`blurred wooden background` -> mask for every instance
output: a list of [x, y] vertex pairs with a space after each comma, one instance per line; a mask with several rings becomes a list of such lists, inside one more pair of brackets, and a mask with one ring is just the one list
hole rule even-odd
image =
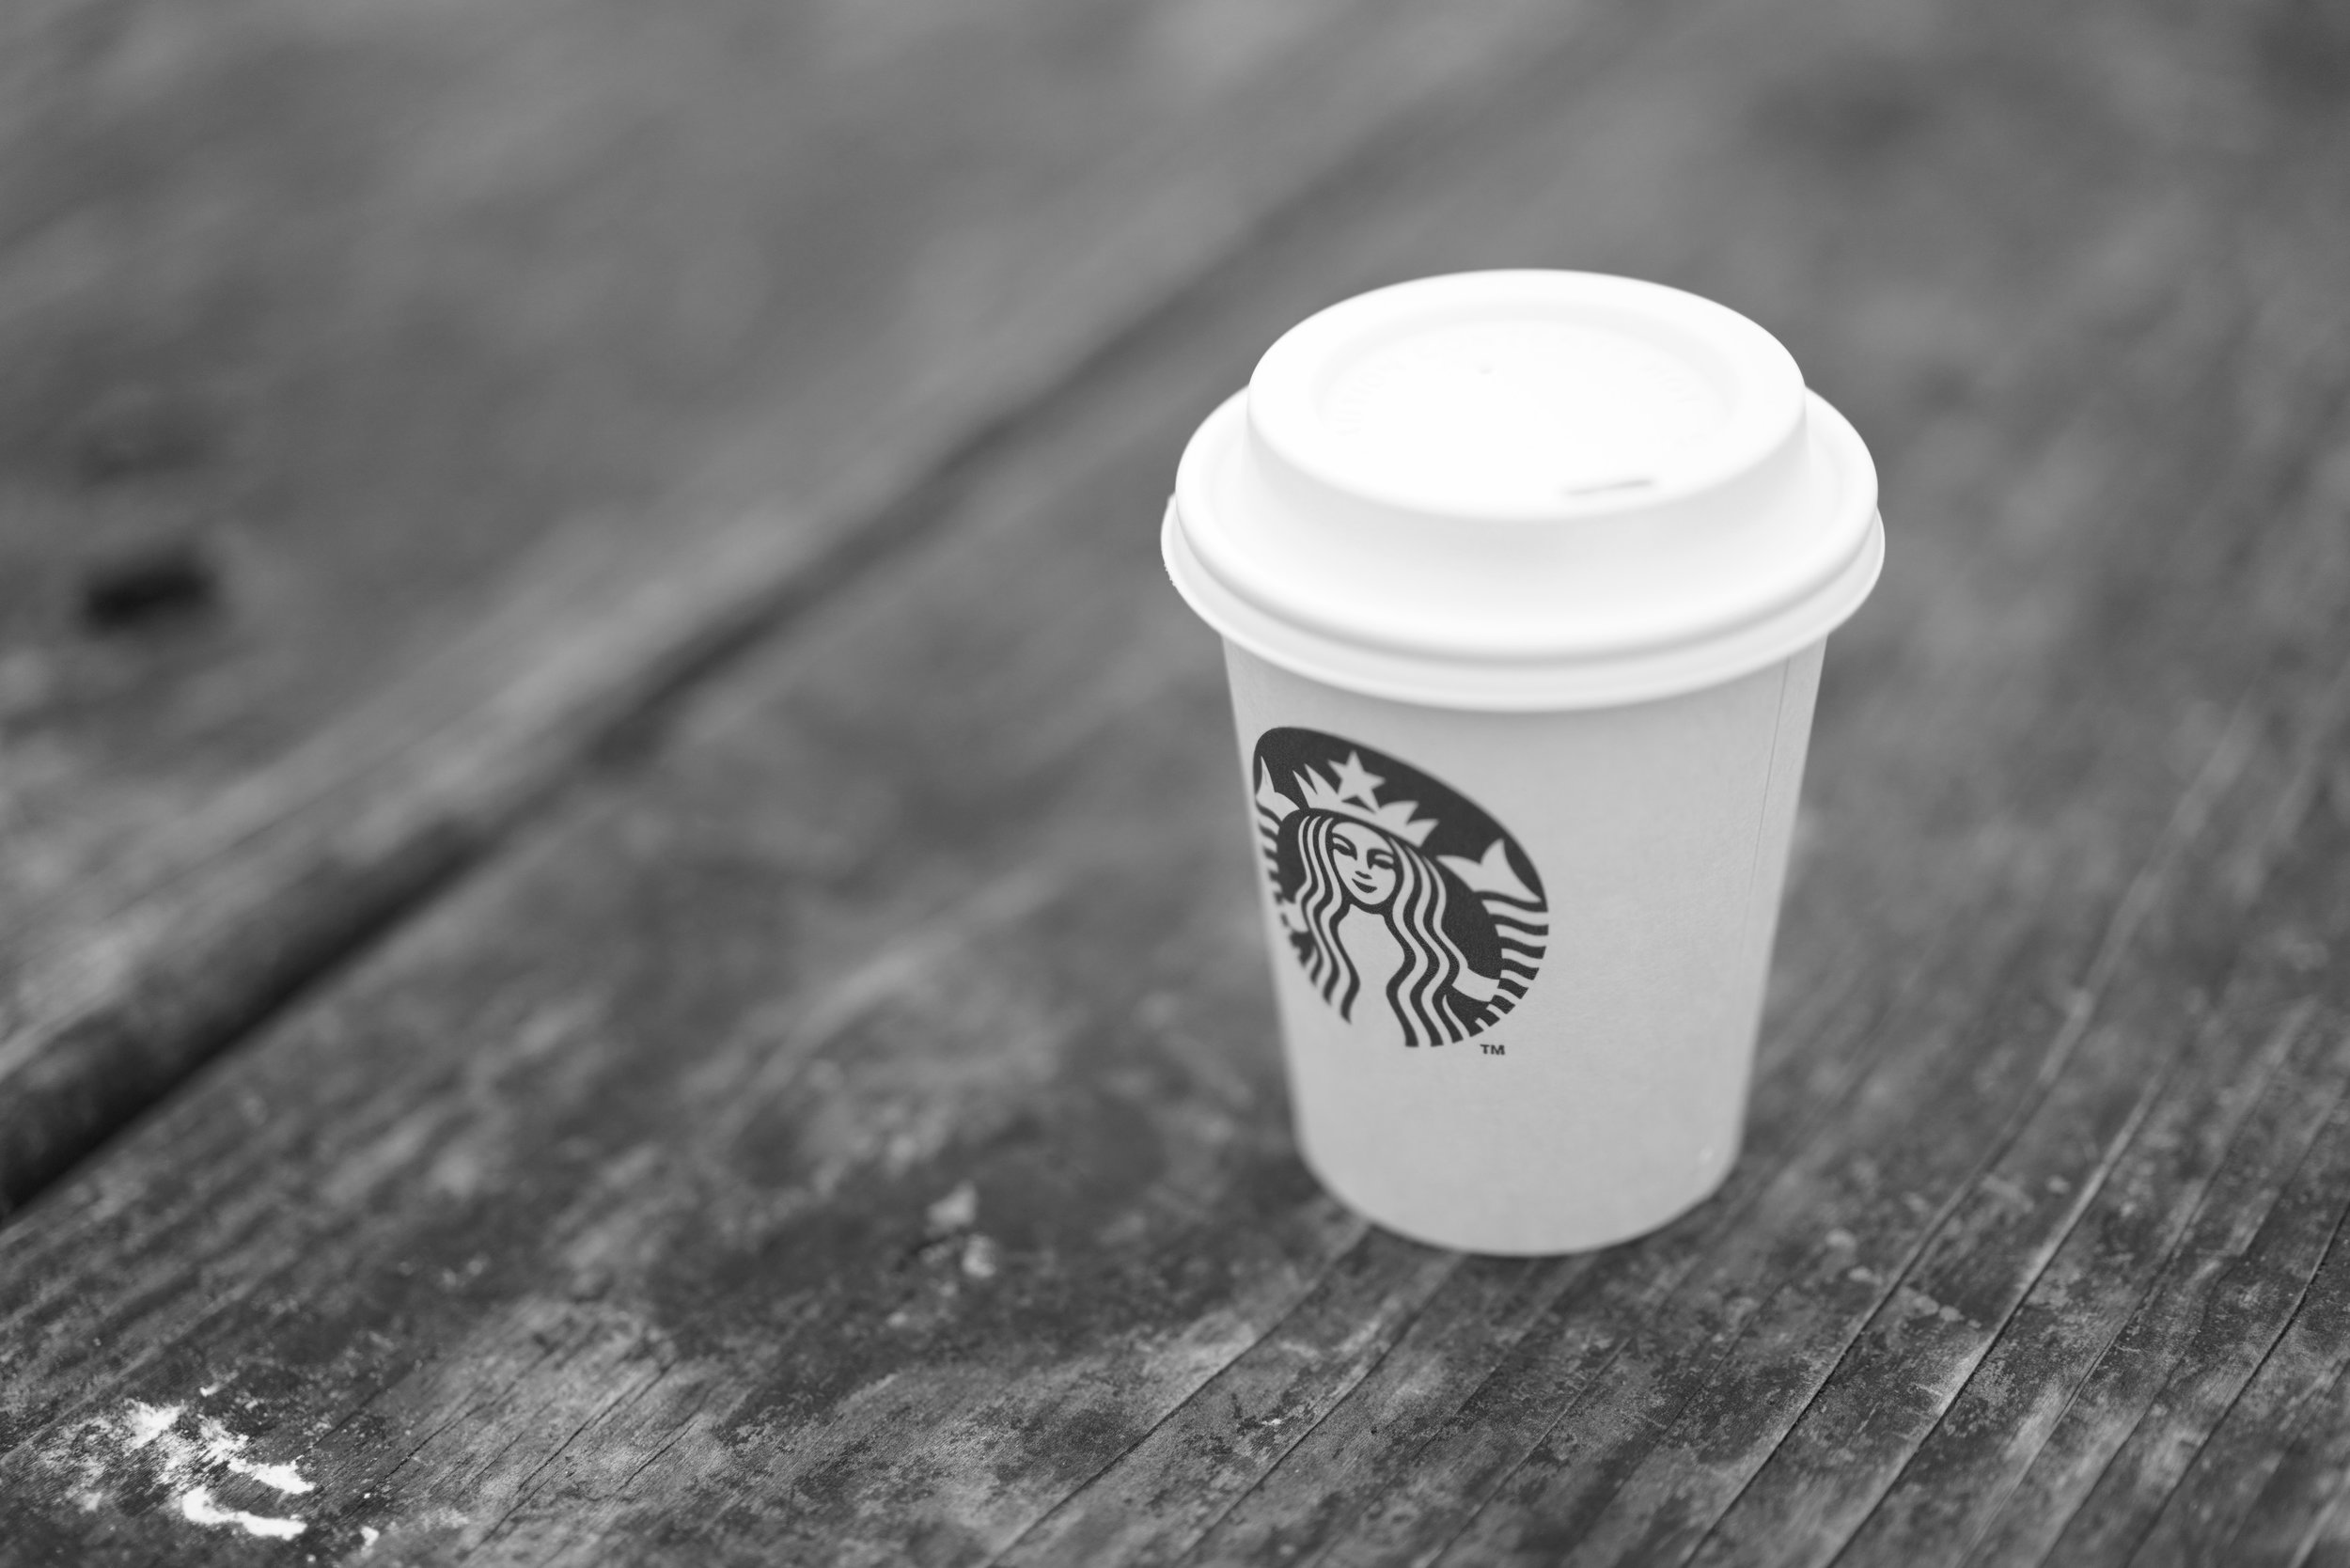
[[[2350, 13], [2328, 0], [1216, 0], [221, 2], [29, 0], [0, 19], [0, 1562], [2350, 1562]], [[1162, 581], [1154, 528], [1183, 438], [1290, 321], [1394, 278], [1489, 264], [1621, 270], [1715, 295], [1771, 327], [1870, 441], [1883, 474], [1889, 573], [1830, 652], [1747, 1151], [1719, 1198], [1642, 1243], [1547, 1262], [1462, 1259], [1372, 1231], [1319, 1193], [1291, 1152], [1216, 649]]]

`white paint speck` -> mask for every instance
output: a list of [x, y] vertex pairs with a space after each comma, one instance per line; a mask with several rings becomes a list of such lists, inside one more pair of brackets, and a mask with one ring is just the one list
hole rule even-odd
[[182, 1515], [191, 1522], [202, 1526], [235, 1526], [255, 1536], [284, 1539], [299, 1536], [306, 1530], [306, 1523], [301, 1519], [269, 1517], [221, 1506], [208, 1487], [197, 1485], [190, 1488], [180, 1497], [179, 1505]]
[[201, 1425], [204, 1457], [234, 1473], [249, 1477], [282, 1493], [300, 1496], [315, 1489], [291, 1464], [266, 1464], [250, 1461], [242, 1456], [249, 1439], [230, 1433], [216, 1420], [207, 1419]]
[[216, 1393], [222, 1385], [214, 1383], [203, 1387], [199, 1390], [199, 1396], [208, 1398]]
[[380, 1538], [381, 1532], [372, 1527], [361, 1526], [362, 1541], [362, 1556], [368, 1552]]
[[966, 1179], [947, 1195], [929, 1205], [926, 1211], [926, 1229], [932, 1237], [940, 1237], [969, 1230], [976, 1222], [979, 1204], [975, 1184]]
[[182, 1413], [183, 1406], [152, 1406], [135, 1401], [129, 1403], [123, 1421], [123, 1434], [127, 1446], [133, 1449], [145, 1449], [169, 1431]]
[[187, 1406], [127, 1402], [112, 1418], [86, 1423], [75, 1440], [79, 1468], [73, 1500], [89, 1513], [116, 1500], [118, 1467], [133, 1489], [159, 1486], [168, 1492], [180, 1517], [200, 1526], [235, 1528], [256, 1536], [282, 1539], [299, 1535], [307, 1529], [306, 1521], [250, 1513], [222, 1504], [213, 1488], [226, 1477], [240, 1477], [286, 1495], [298, 1496], [316, 1490], [292, 1463], [264, 1463], [246, 1456], [249, 1439], [227, 1430], [218, 1419], [203, 1419], [194, 1438], [179, 1429]]

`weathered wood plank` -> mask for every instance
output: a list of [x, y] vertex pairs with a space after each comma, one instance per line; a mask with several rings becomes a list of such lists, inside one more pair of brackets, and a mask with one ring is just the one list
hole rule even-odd
[[[1899, 1552], [1951, 1560], [1991, 1531], [1993, 1517], [2027, 1480], [2028, 1466], [2053, 1469], [2063, 1448], [2049, 1446], [2061, 1423], [2108, 1443], [2120, 1440], [2113, 1419], [2083, 1426], [2114, 1375], [2157, 1376], [2178, 1350], [2122, 1337], [2140, 1301], [2159, 1302], [2168, 1314], [2193, 1314], [2217, 1274], [2242, 1252], [2266, 1214], [2264, 1202], [2291, 1176], [2335, 1106], [2344, 1066], [2308, 1058], [2340, 1051], [2340, 1043], [2310, 1028], [2311, 1012], [2298, 1007], [2279, 1024], [2244, 1077], [2213, 1092], [2207, 1121], [2147, 1129], [2126, 1148], [2094, 1203], [2077, 1223], [1853, 1545], [1856, 1560], [1889, 1560]], [[2217, 1011], [2224, 1028], [2260, 1016], [2239, 995]], [[2163, 1108], [2194, 1108], [2173, 1092]]]
[[[2273, 1440], [2264, 1446], [2263, 1457], [2273, 1466], [2257, 1497], [2245, 1513], [2238, 1533], [2220, 1549], [2228, 1560], [2305, 1562], [2337, 1560], [2350, 1542], [2350, 1521], [2342, 1508], [2344, 1481], [2350, 1479], [2350, 1424], [2336, 1420], [2320, 1424], [2280, 1448]], [[2332, 1382], [2312, 1389], [2316, 1409], [2340, 1410], [2344, 1393], [2343, 1375], [2338, 1371]]]
[[[1781, 0], [1643, 36], [1585, 93], [1512, 95], [1286, 232], [1122, 350], [935, 497], [951, 522], [693, 703], [659, 757], [592, 782], [502, 861], [0, 1233], [0, 1528], [19, 1556], [235, 1558], [244, 1526], [187, 1518], [187, 1497], [303, 1524], [302, 1549], [435, 1560], [1316, 1560], [1907, 1557], [1930, 1514], [1966, 1526], [1929, 1550], [2026, 1561], [2070, 1529], [2092, 1562], [2258, 1529], [2252, 1499], [2299, 1497], [2297, 1544], [2326, 1529], [2341, 1294], [2326, 1247], [2350, 1007], [2329, 964], [2350, 791], [2336, 779], [2350, 575], [2339, 470], [2350, 322], [2307, 235], [2325, 149], [2244, 80], [2196, 76], [2211, 40], [2094, 8], [1877, 7], [1872, 55], [1833, 56], [1859, 8]], [[1272, 329], [1323, 297], [1384, 276], [1503, 257], [1631, 267], [1708, 289], [1776, 324], [1876, 446], [1896, 507], [1896, 570], [1832, 661], [1750, 1144], [1723, 1197], [1649, 1241], [1557, 1263], [1454, 1261], [1372, 1234], [1318, 1196], [1288, 1152], [1214, 650], [1157, 580], [1152, 530], [1175, 447]], [[2147, 81], [2247, 92], [2221, 147], [2152, 141]], [[2076, 1332], [2032, 1338], [2070, 1269], [2099, 1278]], [[1939, 81], [1955, 56], [1968, 89], [1921, 105], [1870, 95]], [[294, 1465], [315, 1493], [280, 1494], [227, 1460]], [[2051, 1385], [2088, 1423], [2047, 1422]]]
[[1318, 180], [1345, 183], [1350, 155], [1415, 125], [1515, 53], [1557, 48], [1585, 12], [1494, 0], [1432, 16], [1381, 0], [1335, 0], [1272, 20], [1223, 4], [863, 6], [809, 13], [713, 0], [691, 9], [371, 8], [334, 16], [252, 0], [196, 33], [168, 6], [11, 14], [0, 186], [0, 482], [9, 615], [0, 664], [0, 1213], [476, 856], [620, 722], [932, 514], [913, 493]]
[[[568, 1433], [675, 1356], [665, 1381], [605, 1422], [639, 1463], [664, 1441], [692, 1469], [709, 1458], [692, 1410], [739, 1434], [741, 1355], [769, 1367], [775, 1450], [750, 1465], [796, 1478], [777, 1552], [854, 1532], [870, 1482], [887, 1470], [937, 1553], [974, 1534], [1008, 1539], [1099, 1465], [1098, 1443], [1154, 1425], [1167, 1399], [1282, 1319], [1364, 1234], [1296, 1176], [1266, 1102], [1273, 1075], [1226, 1013], [1255, 1011], [1235, 855], [1188, 868], [1132, 843], [1136, 806], [1203, 831], [1220, 812], [1230, 760], [1189, 744], [1220, 702], [1212, 651], [1173, 615], [1137, 639], [1119, 623], [1160, 590], [1139, 571], [1104, 578], [1100, 556], [1148, 567], [1148, 529], [1093, 527], [1117, 487], [1066, 497], [1050, 554], [1001, 547], [1007, 525], [1032, 522], [1034, 490], [1012, 482], [984, 526], [914, 584], [820, 622], [841, 661], [785, 721], [725, 726], [760, 740], [702, 776], [697, 816], [747, 804], [779, 834], [755, 855], [713, 819], [673, 824], [614, 858], [581, 859], [565, 832], [530, 855], [561, 882], [528, 918], [598, 927], [610, 986], [592, 1011], [511, 996], [519, 1014], [459, 1042], [431, 1022], [390, 1059], [412, 1083], [384, 1095], [355, 1060], [348, 1108], [375, 1105], [335, 1197], [392, 1221], [391, 1276], [337, 1294], [377, 1324], [393, 1366], [355, 1367], [372, 1399], [342, 1434], [385, 1444], [379, 1465], [395, 1494], [481, 1494], [510, 1509]], [[566, 1262], [564, 1292], [528, 1320], [476, 1321], [469, 1288], [503, 1295], [522, 1231], [460, 1198], [427, 1228], [467, 1214], [463, 1258], [410, 1229], [411, 1206], [383, 1201], [420, 1155], [480, 1197], [506, 1188], [515, 1154], [594, 1127], [617, 1094], [649, 1117], [634, 1165], [545, 1195], [582, 1213], [541, 1232]], [[885, 1359], [970, 1344], [973, 1310], [1059, 1325], [1001, 1364], [1004, 1398], [984, 1394], [997, 1373], [875, 1386], [791, 1296], [846, 1288], [845, 1308]], [[259, 1128], [258, 1164], [182, 1207], [117, 1216], [155, 1241], [187, 1219], [230, 1235], [258, 1215], [236, 1189], [314, 1141], [305, 1113]], [[1189, 986], [1136, 1013], [1136, 961], [1183, 974], [1207, 963], [1243, 981], [1225, 1004]], [[825, 1211], [877, 1181], [907, 1200], [878, 1277], [870, 1231]], [[483, 1142], [426, 1091], [453, 1067], [480, 1086], [465, 1096], [524, 1112]], [[649, 924], [706, 931], [714, 896], [744, 922], [683, 962], [641, 947]], [[843, 1394], [853, 1400], [840, 1444], [807, 1446], [790, 1410]], [[464, 1369], [410, 1359], [428, 1315], [478, 1346]], [[742, 1245], [774, 1262], [725, 1322], [687, 1304], [727, 1299]], [[681, 1200], [716, 1228], [692, 1269], [664, 1234]], [[523, 1440], [486, 1453], [460, 1416], [488, 1397]], [[497, 1509], [402, 1532], [410, 1549], [497, 1529]], [[1073, 1049], [1112, 1068], [1056, 1108], [1055, 1067]], [[1039, 1436], [1061, 1456], [990, 1483], [990, 1458]], [[588, 896], [634, 867], [677, 873], [666, 889], [639, 885], [617, 905]], [[980, 621], [921, 619], [941, 591], [997, 607]], [[1056, 590], [1071, 609], [1039, 633], [1021, 581]], [[932, 1168], [945, 1147], [995, 1153], [943, 1188]], [[650, 1093], [621, 1091], [644, 1069], [628, 1037], [662, 1041]], [[642, 1247], [670, 1255], [657, 1302], [640, 1299]], [[697, 1168], [697, 1148], [750, 1153], [738, 1177]], [[621, 1327], [698, 1318], [681, 1345]], [[196, 1331], [227, 1356], [236, 1308]], [[272, 1337], [310, 1341], [330, 1376], [341, 1352], [281, 1323]], [[1240, 1140], [1272, 1181], [1230, 1182]], [[511, 1077], [517, 1025], [544, 1078]], [[903, 1441], [943, 1435], [962, 1457], [941, 1464]], [[255, 1133], [201, 1117], [231, 1157]], [[115, 1325], [154, 1344], [176, 1335], [153, 1320]], [[306, 1295], [307, 1286], [255, 1278], [275, 1300]], [[400, 1257], [426, 1263], [414, 1286], [397, 1284]], [[907, 700], [877, 712], [877, 676]], [[794, 1129], [810, 1092], [832, 1108]], [[568, 1527], [525, 1513], [525, 1537]], [[1120, 872], [1139, 855], [1155, 893]], [[598, 813], [615, 827], [636, 810], [617, 801]], [[1189, 721], [1167, 729], [1169, 683]], [[1213, 1250], [1158, 1242], [1220, 1234]], [[1056, 723], [1007, 723], [1045, 705]], [[495, 988], [509, 954], [475, 976]], [[1174, 1036], [1173, 1057], [1135, 1046]]]
[[2060, 1554], [2071, 1541], [2128, 1540], [2131, 1558], [2154, 1563], [2219, 1560], [2239, 1529], [2259, 1524], [2249, 1507], [2278, 1465], [2285, 1445], [2310, 1426], [2327, 1432], [2342, 1422], [2342, 1407], [2327, 1400], [2350, 1355], [2350, 1261], [2340, 1245], [2350, 1179], [2350, 1116], [2338, 1116], [2327, 1122], [2328, 1139], [2295, 1176], [2243, 1257], [2216, 1286], [2206, 1318], [2157, 1400], [2160, 1423], [2138, 1422], [2054, 1548]]

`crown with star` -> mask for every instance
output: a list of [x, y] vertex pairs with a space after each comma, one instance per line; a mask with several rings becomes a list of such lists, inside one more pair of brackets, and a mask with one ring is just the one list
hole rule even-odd
[[1345, 761], [1337, 765], [1327, 780], [1312, 768], [1302, 768], [1294, 776], [1295, 800], [1283, 793], [1266, 775], [1257, 797], [1278, 817], [1285, 817], [1300, 805], [1362, 821], [1420, 848], [1438, 824], [1434, 819], [1417, 817], [1417, 801], [1380, 802], [1377, 792], [1386, 779], [1366, 770], [1357, 752], [1350, 752]]

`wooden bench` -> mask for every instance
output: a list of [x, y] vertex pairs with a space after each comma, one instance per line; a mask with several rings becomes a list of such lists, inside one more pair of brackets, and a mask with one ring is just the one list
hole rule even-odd
[[[2288, 1563], [2350, 1561], [2350, 27], [2301, 0], [2187, 16], [2107, 0], [1586, 0], [767, 5], [312, 8], [59, 0], [0, 34], [0, 1562]], [[1292, 1150], [1217, 648], [1161, 576], [1155, 529], [1182, 441], [1287, 323], [1394, 278], [1499, 263], [1625, 271], [1715, 295], [1771, 327], [1870, 441], [1883, 474], [1888, 575], [1830, 651], [1746, 1150], [1722, 1194], [1659, 1234], [1596, 1254], [1528, 1262], [1440, 1254], [1371, 1229], [1319, 1192]]]

